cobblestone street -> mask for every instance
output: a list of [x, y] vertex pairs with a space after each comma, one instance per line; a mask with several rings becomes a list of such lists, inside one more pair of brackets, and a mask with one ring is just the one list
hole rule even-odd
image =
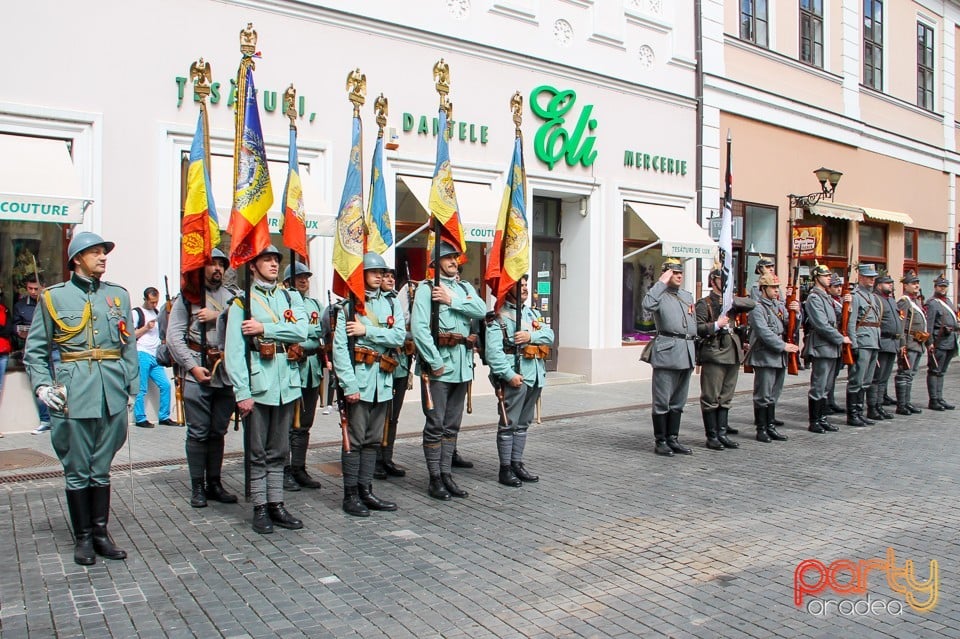
[[[807, 433], [805, 387], [788, 387], [777, 415], [785, 419], [789, 442], [762, 444], [752, 439], [750, 394], [737, 394], [732, 419], [741, 429], [739, 450], [715, 452], [704, 448], [698, 405], [687, 404], [680, 439], [695, 448], [692, 457], [663, 458], [654, 456], [648, 407], [548, 421], [531, 431], [526, 465], [542, 479], [516, 490], [498, 485], [494, 432], [489, 426], [462, 433], [459, 450], [477, 465], [456, 475], [470, 498], [443, 503], [428, 498], [420, 442], [414, 435], [398, 442], [397, 460], [410, 470], [404, 479], [378, 483], [377, 493], [399, 502], [400, 510], [357, 520], [340, 511], [341, 488], [333, 466], [339, 451], [329, 445], [310, 451], [311, 470], [324, 481], [322, 491], [288, 494], [287, 507], [304, 520], [305, 529], [260, 536], [251, 531], [249, 505], [189, 507], [186, 469], [173, 465], [114, 474], [113, 537], [131, 556], [124, 562], [103, 561], [88, 569], [74, 565], [61, 478], [0, 484], [0, 553], [9, 563], [0, 576], [0, 629], [5, 639], [24, 637], [465, 637], [960, 637], [958, 516], [960, 413], [928, 411], [860, 429], [842, 426], [838, 434]], [[939, 600], [932, 612], [917, 613], [889, 586], [881, 568], [869, 572], [865, 594], [842, 596], [828, 590], [794, 605], [794, 571], [800, 561], [886, 558], [888, 547], [895, 550], [897, 567], [912, 559], [917, 582], [927, 580], [932, 559], [939, 563]], [[845, 606], [827, 610], [812, 601], [868, 599], [886, 608], [871, 614], [844, 614]], [[229, 489], [240, 489], [243, 466], [233, 458], [225, 468]], [[951, 374], [946, 388], [956, 389], [957, 374]], [[930, 596], [916, 592], [921, 605]]]

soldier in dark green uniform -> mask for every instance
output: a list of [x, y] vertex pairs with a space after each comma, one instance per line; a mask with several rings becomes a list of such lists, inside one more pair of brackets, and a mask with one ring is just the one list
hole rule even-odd
[[701, 389], [700, 401], [706, 437], [706, 446], [711, 449], [738, 448], [739, 444], [728, 438], [728, 416], [736, 386], [743, 355], [740, 338], [733, 329], [730, 313], [749, 311], [756, 305], [750, 298], [738, 298], [735, 304], [740, 304], [726, 314], [722, 313], [723, 301], [723, 270], [715, 269], [708, 275], [711, 291], [709, 295], [699, 300], [695, 307], [698, 334], [700, 338], [697, 354], [701, 369], [700, 383]]
[[297, 262], [295, 275], [291, 281], [291, 268], [287, 266], [284, 273], [284, 282], [288, 289], [294, 289], [301, 295], [308, 324], [307, 339], [300, 343], [299, 354], [293, 349], [299, 361], [301, 385], [301, 400], [299, 410], [299, 420], [294, 420], [290, 425], [289, 435], [290, 457], [289, 464], [284, 467], [284, 491], [297, 492], [302, 488], [319, 489], [322, 485], [308, 474], [306, 467], [306, 458], [311, 429], [314, 422], [322, 378], [322, 368], [320, 352], [322, 348], [322, 306], [316, 299], [309, 297], [310, 279], [312, 273], [304, 264]]
[[896, 304], [903, 318], [904, 328], [900, 344], [901, 354], [898, 358], [898, 368], [895, 378], [895, 388], [897, 405], [896, 413], [900, 415], [922, 414], [922, 410], [913, 405], [911, 399], [913, 381], [929, 337], [925, 312], [918, 298], [919, 286], [919, 277], [912, 270], [901, 278], [904, 294]]
[[653, 314], [658, 333], [650, 347], [650, 363], [653, 368], [652, 389], [652, 417], [655, 439], [655, 453], [671, 457], [675, 453], [687, 455], [692, 454], [692, 450], [678, 442], [682, 411], [687, 399], [690, 378], [695, 364], [695, 350], [694, 343], [697, 333], [697, 322], [694, 310], [694, 301], [690, 293], [681, 288], [684, 277], [683, 264], [678, 258], [667, 258], [662, 265], [662, 276], [648, 291], [642, 302], [643, 309]]
[[877, 277], [874, 289], [874, 293], [880, 303], [881, 308], [880, 325], [880, 346], [878, 354], [877, 365], [872, 378], [872, 383], [867, 392], [867, 415], [871, 420], [893, 419], [893, 415], [884, 409], [883, 401], [888, 382], [894, 367], [903, 334], [903, 324], [893, 292], [894, 279], [885, 274]]
[[[126, 288], [101, 280], [106, 268], [107, 256], [115, 245], [90, 232], [78, 232], [67, 247], [69, 267], [73, 272], [69, 281], [50, 287], [44, 292], [25, 344], [24, 363], [36, 395], [51, 410], [51, 443], [63, 465], [66, 484], [66, 499], [75, 536], [74, 561], [81, 565], [94, 565], [96, 554], [112, 559], [126, 559], [126, 552], [116, 547], [107, 530], [110, 501], [110, 466], [115, 454], [127, 439], [127, 404], [139, 391], [139, 366], [129, 297]], [[50, 355], [53, 348], [60, 350], [61, 358], [52, 377], [50, 370]]]
[[785, 375], [787, 353], [798, 352], [798, 346], [784, 341], [787, 309], [780, 300], [780, 282], [776, 275], [762, 275], [758, 282], [761, 297], [756, 306], [749, 314], [750, 336], [750, 348], [746, 361], [754, 367], [754, 390], [753, 397], [757, 440], [768, 444], [771, 440], [786, 441], [787, 437], [777, 431], [775, 423], [775, 407], [782, 391]]
[[944, 401], [943, 394], [944, 376], [953, 357], [958, 353], [958, 321], [957, 310], [946, 294], [950, 282], [941, 274], [934, 281], [934, 294], [926, 303], [926, 316], [930, 339], [928, 343], [928, 362], [927, 383], [929, 400], [928, 408], [938, 411], [953, 410], [955, 406]]
[[816, 433], [840, 430], [827, 420], [829, 392], [836, 379], [836, 368], [840, 359], [841, 348], [844, 343], [850, 343], [850, 338], [843, 336], [838, 328], [839, 320], [834, 301], [828, 290], [835, 276], [826, 265], [815, 265], [811, 272], [814, 285], [807, 297], [804, 305], [807, 328], [804, 347], [808, 358], [812, 361], [808, 399], [808, 431]]
[[880, 300], [872, 291], [877, 274], [873, 264], [861, 264], [858, 269], [859, 275], [858, 284], [852, 295], [847, 331], [854, 353], [855, 361], [848, 374], [847, 397], [847, 424], [858, 427], [874, 424], [863, 412], [867, 388], [871, 386], [880, 345], [880, 320], [882, 310]]

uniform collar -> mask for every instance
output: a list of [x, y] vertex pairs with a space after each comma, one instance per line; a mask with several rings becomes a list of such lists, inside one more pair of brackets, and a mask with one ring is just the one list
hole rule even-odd
[[277, 283], [270, 284], [260, 279], [254, 278], [253, 283], [254, 287], [267, 294], [271, 296], [277, 288]]
[[381, 295], [381, 289], [371, 290], [365, 290], [365, 297], [367, 300], [378, 299]]
[[97, 292], [101, 285], [101, 281], [96, 278], [87, 278], [74, 271], [71, 275], [71, 282], [76, 286], [88, 294]]

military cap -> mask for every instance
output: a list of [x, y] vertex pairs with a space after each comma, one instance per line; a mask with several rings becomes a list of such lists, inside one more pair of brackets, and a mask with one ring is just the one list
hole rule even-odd
[[949, 281], [945, 277], [943, 273], [942, 273], [934, 280], [933, 285], [936, 286], [949, 286]]
[[819, 264], [816, 264], [811, 271], [811, 277], [815, 278], [823, 276], [828, 276], [832, 275], [832, 272], [828, 266]]
[[894, 283], [894, 279], [888, 274], [885, 273], [878, 276], [875, 282], [877, 284], [890, 284]]
[[834, 272], [831, 276], [829, 286], [843, 286], [843, 278]]
[[761, 274], [763, 267], [775, 267], [775, 261], [760, 254], [759, 258], [755, 266], [755, 274]]
[[75, 234], [68, 246], [68, 268], [73, 271], [73, 260], [84, 251], [96, 246], [103, 246], [105, 255], [109, 253], [116, 247], [114, 243], [103, 239], [100, 235], [92, 232], [83, 231]]
[[756, 305], [756, 301], [750, 297], [742, 297], [736, 296], [733, 298], [732, 311], [735, 313], [741, 313], [748, 312], [754, 309]]
[[877, 277], [878, 273], [875, 268], [875, 265], [870, 263], [859, 264], [858, 269], [859, 275], [863, 277]]
[[779, 277], [775, 274], [765, 274], [760, 277], [758, 282], [758, 286], [762, 287], [771, 286], [775, 286], [780, 287], [780, 282]]
[[664, 272], [668, 270], [671, 270], [675, 272], [683, 272], [683, 266], [682, 261], [678, 258], [674, 257], [670, 257], [665, 259], [663, 263], [661, 268], [661, 272]]
[[911, 270], [904, 274], [904, 276], [899, 280], [903, 284], [908, 284], [917, 283], [920, 281], [919, 278], [915, 272]]
[[[303, 275], [312, 276], [312, 273], [307, 266], [299, 262], [296, 262], [295, 272], [297, 276]], [[283, 281], [287, 281], [291, 279], [291, 269], [289, 265], [284, 269]]]

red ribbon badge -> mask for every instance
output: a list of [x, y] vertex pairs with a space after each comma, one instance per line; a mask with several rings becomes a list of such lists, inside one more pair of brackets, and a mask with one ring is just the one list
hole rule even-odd
[[121, 319], [118, 322], [118, 327], [120, 335], [120, 339], [121, 343], [126, 344], [127, 342], [126, 338], [130, 336], [125, 320]]
[[388, 328], [392, 328], [395, 324], [395, 320], [394, 316], [391, 315], [386, 318], [386, 321]]
[[319, 313], [315, 311], [314, 310], [311, 314], [310, 319], [310, 324], [315, 325], [319, 323]]
[[532, 322], [532, 328], [535, 330], [539, 330], [539, 329], [541, 325], [539, 321], [535, 320], [533, 321]]
[[289, 323], [296, 323], [296, 319], [294, 313], [291, 309], [286, 309], [283, 314], [284, 319]]

